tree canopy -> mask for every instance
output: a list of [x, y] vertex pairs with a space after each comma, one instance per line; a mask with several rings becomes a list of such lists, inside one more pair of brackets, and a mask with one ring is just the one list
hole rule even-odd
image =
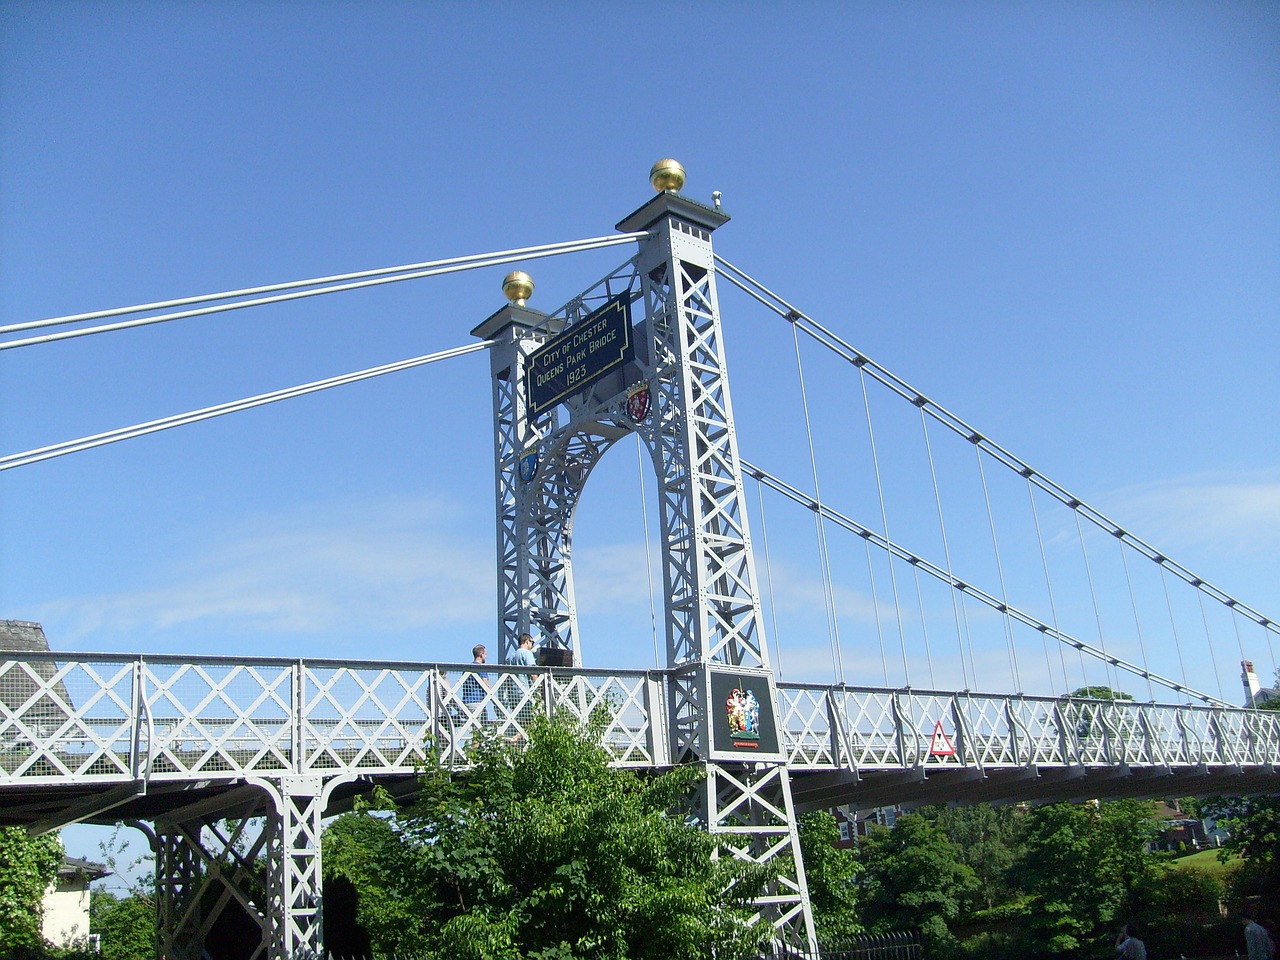
[[702, 772], [693, 766], [650, 777], [611, 768], [597, 730], [560, 717], [534, 720], [524, 745], [488, 738], [474, 746], [470, 773], [454, 776], [438, 765], [422, 773], [417, 801], [400, 809], [384, 794], [376, 805], [337, 818], [323, 839], [326, 874], [346, 876], [358, 893], [357, 915], [376, 952], [480, 960], [665, 960], [693, 956], [746, 957], [772, 932], [767, 923], [753, 923], [751, 902], [770, 877], [768, 870], [719, 853], [718, 839], [676, 813]]
[[1155, 834], [1152, 805], [1148, 802], [1126, 800], [1100, 803], [1056, 803], [1033, 808], [1026, 814], [1026, 853], [1013, 874], [1032, 896], [1027, 929], [1035, 949], [1048, 954], [1072, 955], [1097, 948], [1108, 927], [1124, 916], [1132, 892], [1147, 881], [1154, 862], [1145, 845]]
[[818, 937], [823, 942], [842, 941], [864, 930], [859, 918], [858, 879], [862, 868], [852, 851], [837, 847], [839, 832], [835, 818], [830, 813], [815, 811], [800, 815], [797, 824], [808, 889]]
[[1239, 901], [1256, 896], [1272, 896], [1280, 886], [1280, 796], [1249, 796], [1245, 797], [1215, 797], [1201, 802], [1201, 813], [1218, 821], [1230, 833], [1220, 852], [1220, 858], [1240, 857], [1242, 867], [1233, 874], [1231, 884], [1232, 898]]
[[878, 829], [862, 842], [862, 859], [866, 869], [865, 914], [874, 931], [893, 931], [919, 928], [927, 950], [932, 954], [940, 953], [953, 940], [948, 925], [960, 916], [965, 903], [978, 888], [978, 881], [971, 867], [962, 862], [958, 849], [934, 823], [920, 814], [910, 814], [899, 818], [891, 830]]
[[37, 950], [43, 947], [41, 928], [44, 892], [55, 878], [63, 856], [62, 846], [56, 833], [31, 838], [23, 827], [3, 826], [0, 830], [0, 955], [9, 956], [24, 950]]

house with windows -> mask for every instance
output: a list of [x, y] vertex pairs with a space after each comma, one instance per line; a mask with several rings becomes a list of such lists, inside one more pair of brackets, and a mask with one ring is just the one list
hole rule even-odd
[[110, 871], [102, 865], [78, 858], [65, 857], [59, 867], [57, 876], [46, 891], [43, 901], [42, 934], [45, 940], [57, 947], [83, 946], [92, 942], [90, 930], [90, 883], [110, 875]]

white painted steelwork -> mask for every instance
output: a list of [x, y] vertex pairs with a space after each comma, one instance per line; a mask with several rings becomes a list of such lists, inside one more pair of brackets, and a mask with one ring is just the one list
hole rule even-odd
[[[506, 661], [522, 632], [540, 634], [543, 645], [569, 648], [575, 664], [581, 664], [571, 549], [574, 514], [587, 480], [608, 448], [633, 432], [648, 453], [656, 475], [662, 536], [668, 707], [663, 717], [670, 743], [658, 762], [703, 762], [706, 775], [692, 813], [735, 857], [776, 867], [781, 878], [755, 903], [781, 942], [812, 950], [817, 947], [787, 771], [772, 750], [753, 755], [714, 745], [713, 726], [725, 710], [710, 694], [716, 668], [731, 668], [751, 677], [771, 706], [773, 687], [754, 568], [717, 294], [711, 234], [728, 216], [666, 189], [616, 225], [629, 235], [645, 232], [637, 256], [549, 316], [516, 302], [496, 312], [472, 331], [491, 342], [499, 552], [499, 648]], [[571, 332], [616, 297], [643, 314], [631, 328], [635, 359], [534, 415], [526, 378], [533, 356], [550, 338]]]
[[[644, 769], [671, 765], [668, 735], [684, 681], [681, 670], [617, 671], [379, 662], [153, 657], [52, 653], [20, 655], [0, 662], [0, 821], [46, 830], [74, 821], [148, 820], [154, 822], [165, 949], [175, 959], [206, 933], [222, 902], [237, 899], [263, 928], [264, 957], [301, 957], [319, 954], [320, 819], [375, 782], [405, 789], [433, 755], [458, 770], [467, 767], [467, 743], [482, 730], [521, 738], [532, 716], [562, 709], [580, 718], [605, 715], [604, 742], [616, 766]], [[785, 850], [796, 809], [845, 804], [866, 808], [884, 804], [1267, 792], [1280, 788], [1280, 715], [1251, 709], [780, 683], [778, 725], [785, 765], [707, 765], [707, 808], [719, 809], [721, 832]], [[783, 877], [765, 899], [779, 910], [795, 910], [796, 879]], [[265, 885], [251, 879], [247, 865], [260, 855], [270, 864]], [[467, 701], [468, 680], [486, 678], [482, 700]]]
[[[482, 730], [513, 738], [525, 736], [530, 718], [562, 709], [583, 720], [594, 714], [607, 716], [603, 740], [617, 767], [670, 767], [670, 747], [665, 738], [679, 669], [620, 671], [355, 661], [194, 658], [52, 653], [15, 656], [0, 663], [0, 791], [39, 787], [162, 783], [317, 776], [323, 781], [410, 773], [435, 756], [453, 768], [467, 767], [466, 744]], [[792, 775], [837, 770], [853, 772], [1038, 767], [1280, 768], [1280, 713], [1243, 708], [778, 682], [781, 746]], [[465, 700], [466, 681], [483, 675], [489, 685], [477, 703]], [[955, 753], [931, 753], [938, 721]]]

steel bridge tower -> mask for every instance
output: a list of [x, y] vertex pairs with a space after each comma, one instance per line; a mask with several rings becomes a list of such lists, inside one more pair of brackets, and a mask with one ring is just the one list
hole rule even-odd
[[[499, 560], [499, 645], [505, 660], [522, 632], [540, 634], [544, 646], [561, 647], [581, 666], [570, 548], [575, 510], [592, 470], [613, 443], [634, 432], [647, 451], [656, 471], [662, 532], [666, 648], [672, 677], [665, 691], [667, 761], [700, 763], [706, 772], [694, 812], [733, 856], [777, 867], [780, 877], [758, 901], [759, 912], [775, 926], [775, 939], [812, 950], [816, 945], [788, 775], [778, 737], [777, 693], [765, 643], [722, 334], [711, 233], [730, 218], [679, 193], [686, 177], [680, 164], [665, 159], [650, 171], [656, 196], [616, 225], [621, 232], [645, 232], [635, 257], [551, 315], [526, 306], [534, 284], [523, 272], [509, 275], [503, 289], [511, 302], [476, 327], [472, 334], [491, 341]], [[633, 303], [643, 315], [632, 323]]]

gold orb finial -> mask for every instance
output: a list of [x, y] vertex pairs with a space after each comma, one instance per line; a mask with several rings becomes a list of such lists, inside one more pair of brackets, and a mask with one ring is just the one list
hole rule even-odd
[[534, 283], [531, 277], [523, 271], [513, 271], [504, 278], [502, 288], [504, 294], [510, 302], [523, 307], [534, 292]]
[[684, 185], [686, 181], [686, 173], [684, 167], [676, 159], [666, 158], [656, 162], [650, 170], [650, 181], [656, 191], [660, 193], [668, 190], [679, 191]]

